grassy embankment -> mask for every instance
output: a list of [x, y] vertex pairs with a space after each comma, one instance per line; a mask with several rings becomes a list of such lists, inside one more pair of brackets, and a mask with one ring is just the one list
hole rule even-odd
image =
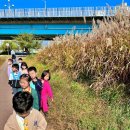
[[[73, 80], [70, 75], [65, 72], [61, 71], [52, 71], [51, 79], [51, 83], [54, 93], [54, 102], [50, 104], [50, 109], [48, 121], [54, 128], [56, 130], [90, 130], [96, 128], [94, 129], [101, 130], [99, 129], [105, 130], [110, 129], [108, 130], [128, 129], [130, 126], [129, 118], [130, 114], [129, 103], [123, 102], [122, 102], [124, 95], [123, 90], [118, 90], [123, 87], [125, 86], [123, 85], [115, 86], [102, 91], [101, 93], [97, 95], [93, 90], [89, 88], [89, 86], [85, 84], [79, 83]], [[45, 66], [39, 62], [37, 61], [36, 57], [32, 56], [30, 56], [25, 60], [28, 62], [29, 66], [33, 65], [37, 67], [39, 78], [41, 74], [41, 72], [45, 69], [49, 69], [49, 66]]]

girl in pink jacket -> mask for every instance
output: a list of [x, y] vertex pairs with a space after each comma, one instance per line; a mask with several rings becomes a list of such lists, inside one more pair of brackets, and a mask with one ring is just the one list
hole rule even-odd
[[45, 72], [44, 70], [41, 76], [42, 81], [42, 85], [43, 85], [41, 92], [41, 106], [43, 113], [44, 111], [45, 116], [47, 116], [49, 108], [48, 105], [48, 96], [51, 100], [52, 102], [53, 100], [53, 94], [50, 84], [49, 85], [50, 75], [49, 70], [45, 70]]

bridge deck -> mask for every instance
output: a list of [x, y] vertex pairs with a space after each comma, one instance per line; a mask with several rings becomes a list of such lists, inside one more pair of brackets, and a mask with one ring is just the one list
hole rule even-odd
[[116, 6], [114, 7], [84, 7], [64, 8], [43, 8], [37, 9], [39, 8], [33, 9], [0, 9], [0, 39], [2, 39], [7, 38], [5, 39], [12, 38], [12, 36], [14, 36], [25, 33], [33, 34], [38, 37], [43, 38], [51, 38], [57, 35], [71, 34], [75, 34], [77, 33], [82, 34], [91, 32], [92, 28], [92, 22], [94, 17], [95, 20], [100, 19], [100, 20], [106, 17], [111, 16], [111, 17], [115, 16], [115, 15], [120, 8], [123, 9], [127, 9], [130, 13], [130, 7], [126, 6]]
[[[63, 8], [35, 8], [19, 9], [0, 9], [0, 18], [28, 18], [26, 17], [30, 18], [53, 17], [89, 17], [106, 16], [111, 16], [115, 15], [115, 14], [119, 9], [120, 8], [122, 7], [120, 6], [116, 6], [112, 7], [79, 7]], [[126, 6], [125, 8], [129, 11], [130, 11], [130, 7]]]

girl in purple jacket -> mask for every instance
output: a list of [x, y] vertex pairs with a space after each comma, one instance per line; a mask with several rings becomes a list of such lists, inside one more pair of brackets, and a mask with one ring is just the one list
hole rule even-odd
[[7, 74], [8, 72], [8, 79], [12, 71], [13, 60], [12, 59], [8, 59], [8, 69]]
[[41, 76], [42, 82], [43, 88], [42, 86], [41, 95], [41, 106], [43, 113], [44, 111], [45, 116], [47, 116], [49, 108], [48, 105], [48, 96], [51, 100], [52, 102], [53, 100], [53, 93], [49, 82], [50, 78], [50, 75], [49, 70], [44, 70]]

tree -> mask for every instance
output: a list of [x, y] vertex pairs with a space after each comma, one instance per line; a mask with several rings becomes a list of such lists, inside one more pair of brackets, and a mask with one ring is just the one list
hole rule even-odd
[[14, 41], [18, 42], [16, 43], [20, 45], [20, 47], [22, 50], [26, 47], [28, 50], [33, 49], [37, 49], [41, 48], [41, 44], [40, 41], [35, 38], [33, 34], [22, 34], [18, 35], [18, 36], [14, 38]]
[[[12, 50], [17, 50], [18, 48], [18, 46], [16, 42], [12, 40], [7, 40], [3, 42], [0, 47], [0, 50], [5, 51], [9, 50], [7, 49], [11, 50], [14, 49]], [[6, 45], [9, 44], [9, 46]]]

